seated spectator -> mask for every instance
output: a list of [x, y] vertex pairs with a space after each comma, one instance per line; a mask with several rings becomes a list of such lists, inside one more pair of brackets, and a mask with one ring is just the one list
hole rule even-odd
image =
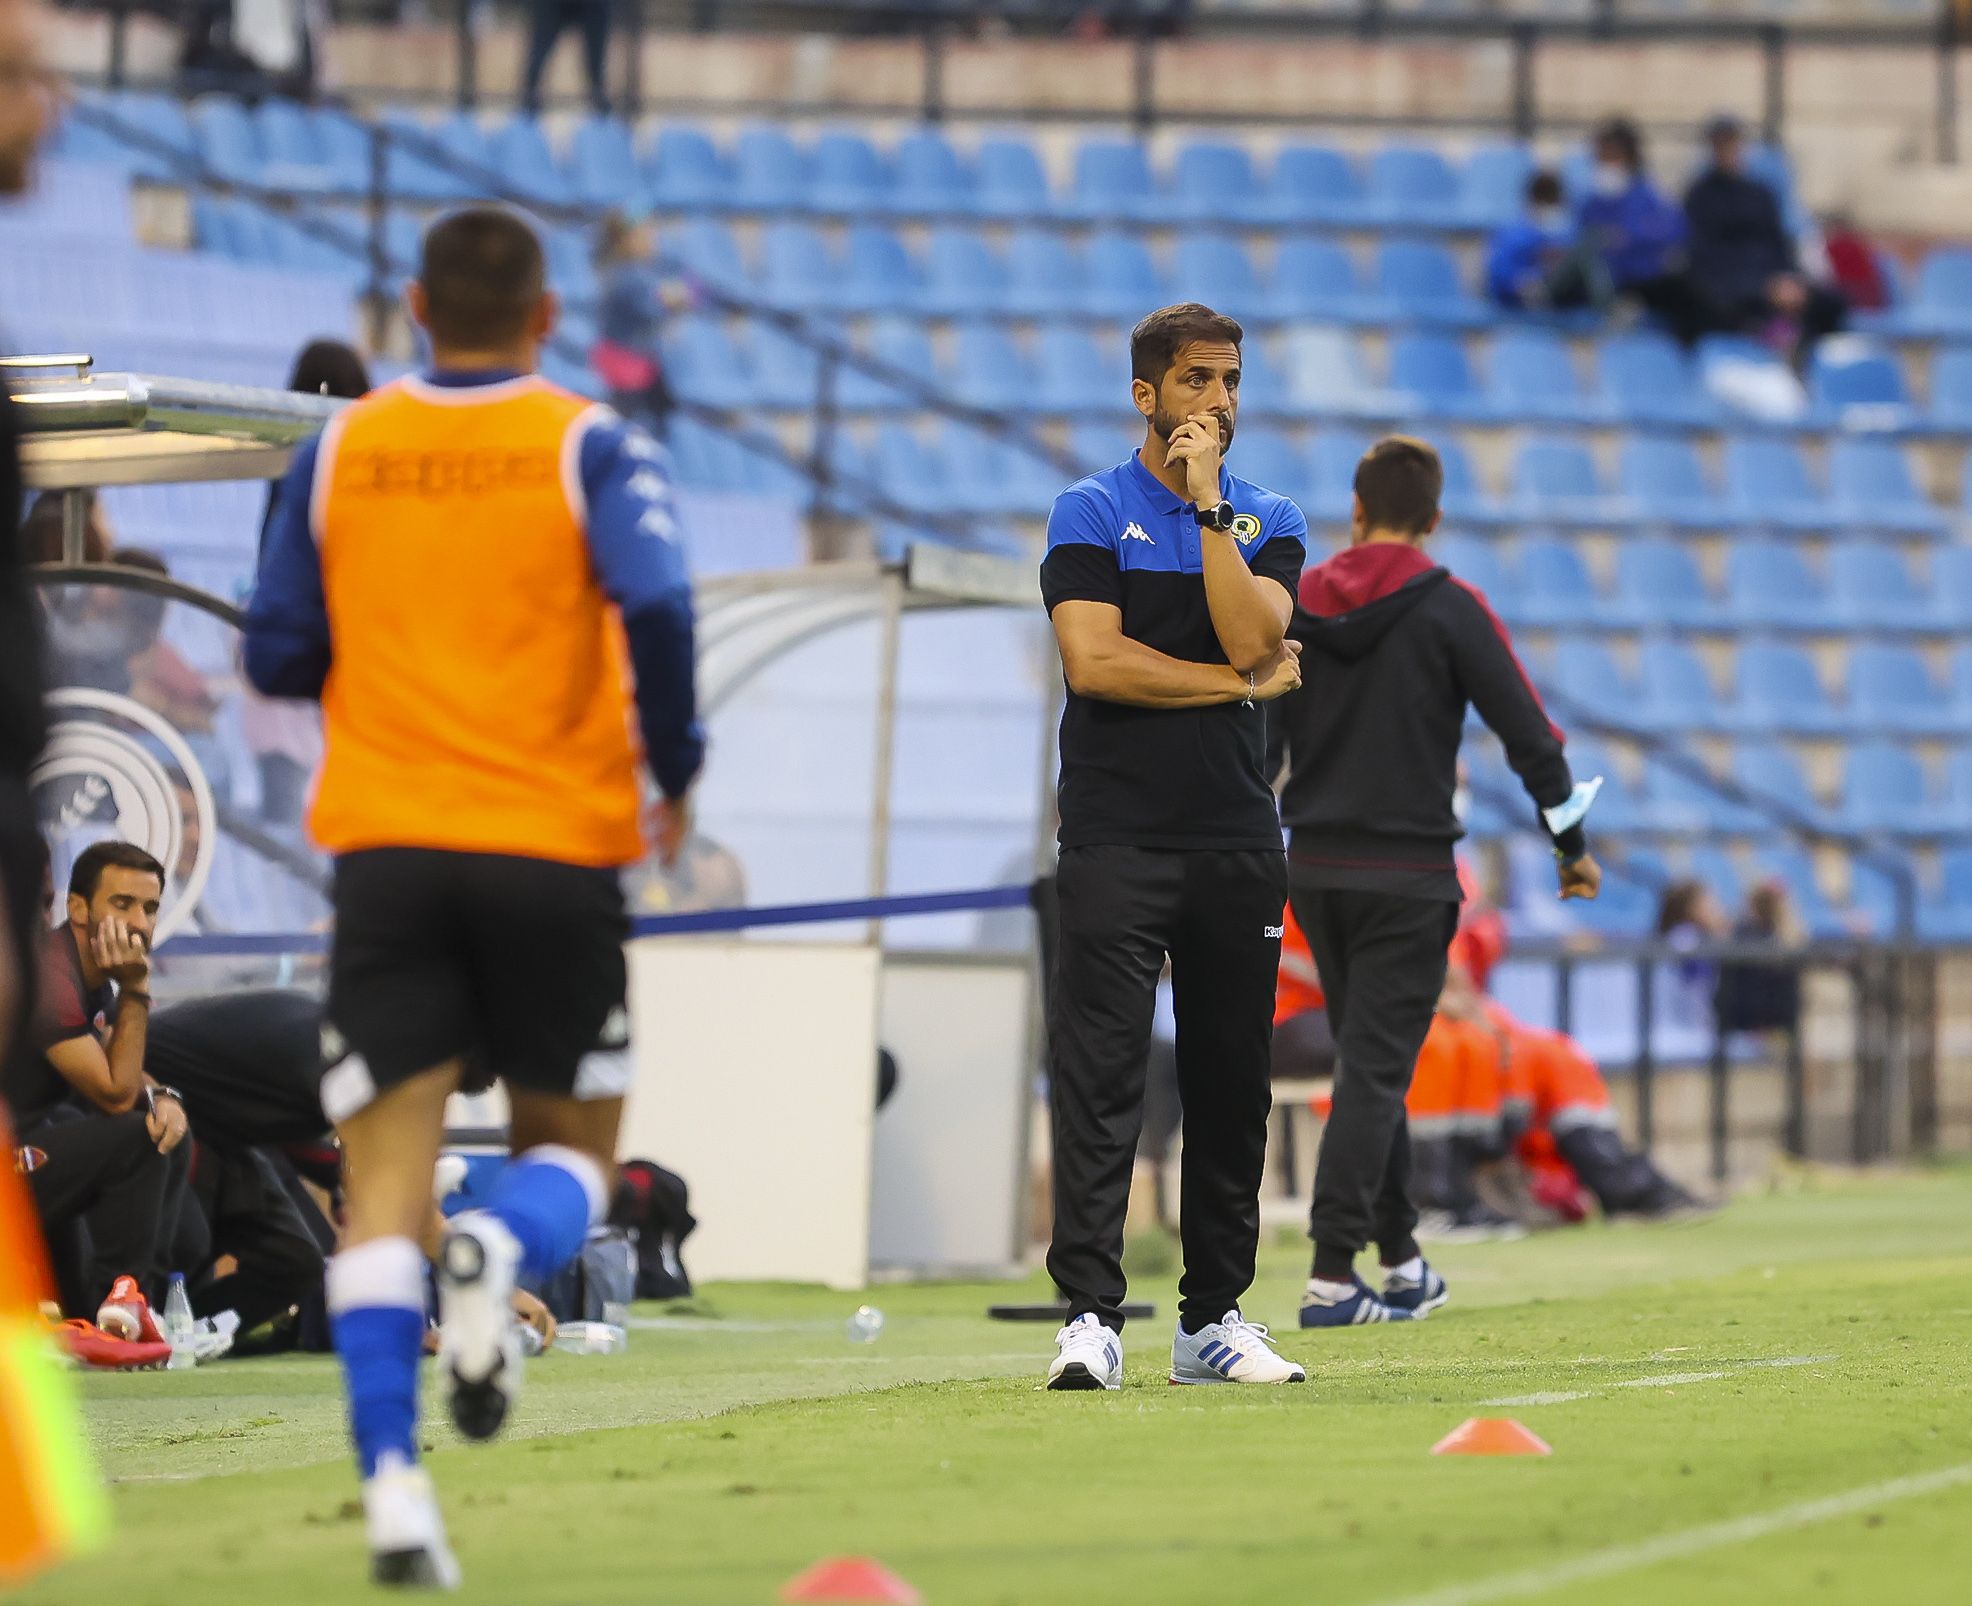
[[1767, 185], [1745, 171], [1745, 134], [1735, 117], [1714, 117], [1705, 132], [1713, 160], [1688, 189], [1685, 199], [1690, 276], [1699, 294], [1710, 304], [1719, 330], [1759, 335], [1803, 358], [1817, 340], [1843, 326], [1848, 305], [1838, 290], [1814, 283], [1802, 270], [1795, 241], [1785, 226], [1777, 197]]
[[1684, 955], [1671, 968], [1666, 1014], [1680, 1024], [1697, 1030], [1709, 1027], [1713, 1021], [1719, 970], [1714, 959], [1692, 955], [1691, 951], [1731, 937], [1731, 921], [1713, 891], [1703, 883], [1689, 878], [1671, 882], [1661, 893], [1655, 933], [1662, 944]]
[[150, 937], [164, 890], [164, 870], [150, 855], [129, 844], [103, 841], [79, 854], [71, 873], [66, 922], [50, 931], [44, 957], [40, 1009], [25, 1046], [0, 1073], [0, 1088], [12, 1110], [20, 1143], [40, 1154], [28, 1181], [56, 1257], [64, 1310], [92, 1318], [119, 1274], [131, 1274], [154, 1304], [163, 1296], [163, 1251], [175, 1230], [189, 1161], [187, 1116], [178, 1094], [145, 1075]]
[[[1727, 1031], [1792, 1031], [1798, 1026], [1801, 1006], [1801, 976], [1797, 965], [1736, 961], [1721, 967], [1716, 1002], [1720, 1024]], [[1731, 932], [1736, 942], [1772, 947], [1778, 954], [1804, 946], [1806, 932], [1783, 882], [1771, 879], [1752, 888], [1746, 910]]]
[[1683, 213], [1657, 189], [1646, 174], [1641, 139], [1633, 123], [1619, 117], [1601, 125], [1594, 139], [1595, 162], [1591, 193], [1578, 202], [1575, 224], [1583, 245], [1594, 252], [1615, 293], [1637, 303], [1660, 319], [1677, 339], [1688, 345], [1708, 330], [1707, 307], [1685, 271], [1686, 224]]
[[1565, 206], [1561, 181], [1554, 172], [1542, 169], [1528, 179], [1523, 217], [1498, 229], [1488, 244], [1485, 274], [1488, 294], [1497, 305], [1516, 310], [1571, 309], [1605, 302], [1611, 293], [1598, 256], [1578, 250], [1576, 228]]
[[1891, 279], [1873, 242], [1863, 233], [1846, 212], [1833, 211], [1823, 219], [1822, 252], [1835, 287], [1854, 311], [1882, 311], [1892, 302]]
[[662, 437], [676, 400], [668, 382], [659, 340], [667, 318], [691, 305], [695, 292], [687, 280], [659, 275], [654, 265], [656, 238], [650, 221], [613, 211], [602, 221], [593, 255], [601, 284], [597, 338], [591, 353], [591, 366], [609, 389], [609, 402], [618, 411]]

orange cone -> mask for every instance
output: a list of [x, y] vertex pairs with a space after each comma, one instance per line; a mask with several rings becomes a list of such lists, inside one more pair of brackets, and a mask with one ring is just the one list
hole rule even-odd
[[872, 1559], [857, 1557], [825, 1558], [783, 1586], [780, 1597], [784, 1602], [882, 1603], [886, 1606], [921, 1606], [922, 1597], [911, 1585]]
[[1551, 1447], [1537, 1435], [1515, 1420], [1474, 1418], [1468, 1420], [1434, 1446], [1431, 1453], [1437, 1455], [1506, 1456], [1547, 1455], [1552, 1453]]

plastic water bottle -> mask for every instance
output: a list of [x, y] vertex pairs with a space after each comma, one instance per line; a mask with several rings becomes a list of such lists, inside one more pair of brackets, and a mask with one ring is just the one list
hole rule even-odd
[[627, 1334], [622, 1327], [598, 1321], [575, 1321], [560, 1324], [557, 1330], [556, 1349], [560, 1353], [579, 1354], [609, 1354], [622, 1352], [627, 1347]]
[[163, 1337], [170, 1347], [169, 1369], [187, 1369], [196, 1366], [196, 1327], [182, 1273], [172, 1273], [161, 1325]]
[[858, 1306], [846, 1325], [847, 1338], [853, 1343], [874, 1344], [883, 1331], [885, 1319], [880, 1309], [869, 1305]]

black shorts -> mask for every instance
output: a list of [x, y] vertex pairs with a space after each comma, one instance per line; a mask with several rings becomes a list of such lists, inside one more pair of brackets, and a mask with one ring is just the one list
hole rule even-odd
[[457, 1057], [467, 1060], [466, 1091], [480, 1091], [499, 1078], [514, 1088], [586, 1098], [621, 1097], [630, 1078], [624, 951], [628, 923], [617, 871], [522, 857], [391, 847], [344, 854], [336, 862], [333, 895], [335, 918], [324, 1041], [323, 1107], [333, 1120], [342, 1121], [384, 1090]]

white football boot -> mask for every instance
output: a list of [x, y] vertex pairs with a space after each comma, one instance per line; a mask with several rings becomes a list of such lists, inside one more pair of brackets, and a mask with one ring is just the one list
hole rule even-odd
[[495, 1435], [506, 1420], [521, 1385], [522, 1352], [511, 1303], [521, 1251], [506, 1225], [481, 1210], [453, 1217], [437, 1257], [440, 1317], [439, 1361], [449, 1381], [451, 1419], [467, 1439], [486, 1440]]
[[375, 1473], [363, 1483], [362, 1492], [373, 1582], [377, 1587], [409, 1590], [450, 1591], [460, 1587], [461, 1573], [447, 1543], [442, 1518], [428, 1473], [394, 1453], [380, 1457]]

